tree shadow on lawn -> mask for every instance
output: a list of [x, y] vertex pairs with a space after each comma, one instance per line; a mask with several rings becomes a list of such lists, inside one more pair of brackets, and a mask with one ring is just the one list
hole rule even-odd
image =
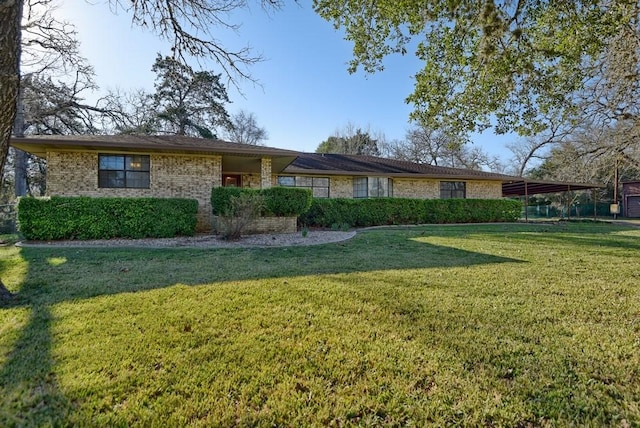
[[[304, 276], [342, 274], [388, 270], [439, 268], [520, 262], [520, 260], [420, 242], [411, 239], [422, 235], [414, 230], [363, 234], [348, 242], [309, 247], [253, 249], [148, 249], [21, 248], [20, 255], [28, 265], [26, 277], [12, 302], [5, 304], [6, 308], [29, 308], [29, 315], [0, 370], [0, 386], [4, 402], [0, 407], [0, 425], [63, 424], [73, 410], [73, 406], [60, 390], [56, 377], [56, 363], [52, 354], [52, 305], [100, 296], [146, 291], [173, 286], [177, 284], [202, 285], [233, 281], [268, 279]], [[0, 269], [5, 272], [6, 264], [0, 264]]]

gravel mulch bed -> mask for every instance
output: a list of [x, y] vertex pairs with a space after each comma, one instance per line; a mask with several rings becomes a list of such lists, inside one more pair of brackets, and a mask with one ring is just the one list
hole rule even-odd
[[125, 239], [91, 240], [33, 241], [25, 241], [17, 243], [16, 246], [31, 247], [82, 247], [86, 248], [103, 247], [165, 248], [189, 247], [208, 248], [239, 248], [258, 247], [256, 248], [317, 245], [347, 240], [355, 236], [356, 231], [309, 231], [306, 237], [301, 232], [286, 234], [264, 234], [243, 236], [239, 241], [227, 241], [216, 235], [198, 235], [191, 237], [183, 237], [156, 239]]

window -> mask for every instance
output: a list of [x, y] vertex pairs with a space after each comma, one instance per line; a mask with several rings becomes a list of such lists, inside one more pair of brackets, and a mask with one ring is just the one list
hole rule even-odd
[[393, 194], [393, 183], [391, 179], [384, 177], [353, 177], [353, 197], [358, 198], [391, 197]]
[[459, 199], [464, 199], [466, 196], [466, 182], [441, 181], [440, 184], [440, 199], [450, 199], [454, 198]]
[[98, 182], [99, 188], [150, 188], [150, 157], [147, 155], [107, 155], [99, 154]]
[[353, 180], [353, 198], [368, 198], [368, 188], [367, 181], [368, 181], [366, 177], [355, 177]]
[[281, 186], [290, 187], [307, 188], [312, 190], [313, 197], [320, 198], [329, 198], [329, 193], [330, 181], [328, 177], [317, 177], [295, 176], [278, 176], [278, 185]]

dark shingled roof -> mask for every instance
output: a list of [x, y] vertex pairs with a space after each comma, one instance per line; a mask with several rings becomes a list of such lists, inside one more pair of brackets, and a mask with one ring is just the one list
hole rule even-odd
[[512, 181], [519, 178], [506, 175], [482, 171], [428, 165], [406, 161], [359, 155], [329, 154], [302, 153], [282, 172], [293, 174], [355, 175], [369, 175], [374, 174], [395, 177], [413, 177], [418, 176], [423, 177], [461, 179]]
[[45, 135], [19, 138], [11, 137], [10, 145], [41, 157], [46, 157], [47, 150], [79, 150], [198, 154], [202, 155], [213, 154], [224, 155], [223, 162], [227, 159], [236, 166], [247, 157], [259, 158], [264, 157], [272, 157], [274, 171], [282, 174], [343, 175], [359, 176], [382, 175], [391, 177], [424, 178], [455, 180], [489, 180], [502, 182], [503, 196], [518, 196], [561, 192], [569, 190], [580, 190], [605, 187], [601, 185], [576, 183], [549, 182], [482, 171], [428, 165], [405, 161], [368, 156], [354, 155], [302, 153], [294, 151], [262, 146], [249, 145], [217, 140], [170, 135], [158, 136], [136, 135]]
[[268, 147], [227, 142], [222, 140], [197, 138], [184, 136], [166, 135], [159, 136], [137, 135], [44, 135], [20, 138], [12, 137], [11, 145], [24, 150], [43, 157], [49, 148], [61, 149], [116, 150], [185, 153], [210, 154], [229, 154], [249, 156], [282, 156], [293, 157], [297, 156], [299, 152]]

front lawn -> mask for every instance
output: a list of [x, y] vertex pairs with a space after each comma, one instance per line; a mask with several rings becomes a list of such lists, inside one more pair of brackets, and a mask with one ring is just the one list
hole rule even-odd
[[417, 227], [366, 231], [347, 242], [313, 247], [226, 250], [156, 249], [0, 248], [0, 278], [18, 296], [13, 304], [0, 308], [0, 426], [76, 425], [81, 426], [240, 426], [449, 425], [486, 426], [593, 425], [640, 426], [640, 229], [602, 224], [565, 223], [554, 225], [478, 225]]

